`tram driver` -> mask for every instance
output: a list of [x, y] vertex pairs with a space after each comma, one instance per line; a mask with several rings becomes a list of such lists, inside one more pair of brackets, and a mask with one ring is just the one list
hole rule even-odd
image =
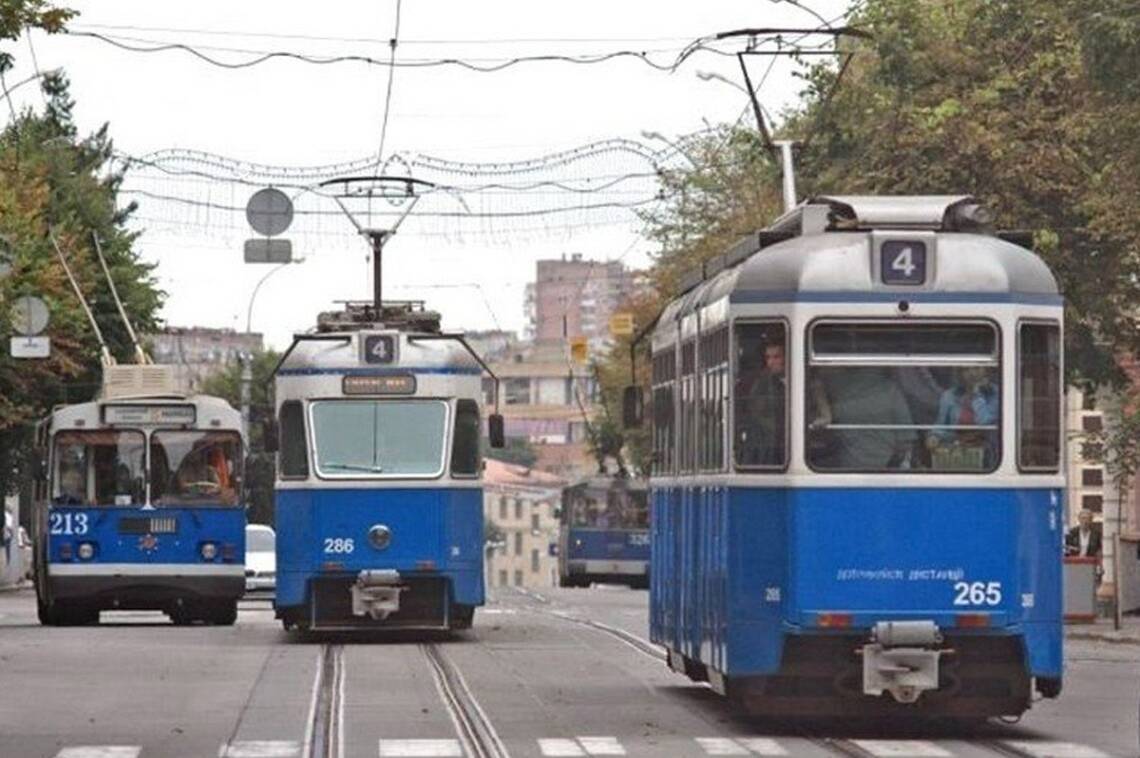
[[192, 498], [207, 496], [220, 498], [222, 502], [229, 503], [235, 501], [236, 493], [231, 481], [229, 462], [220, 446], [215, 444], [199, 448], [186, 455], [179, 466], [175, 479], [178, 493], [181, 497]]
[[739, 456], [740, 463], [747, 465], [782, 466], [785, 459], [786, 419], [786, 359], [783, 341], [772, 341], [764, 345], [762, 370], [750, 381], [745, 393], [748, 411], [745, 415], [747, 422], [738, 432]]

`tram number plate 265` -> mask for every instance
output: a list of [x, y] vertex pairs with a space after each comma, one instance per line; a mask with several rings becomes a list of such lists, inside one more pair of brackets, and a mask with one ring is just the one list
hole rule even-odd
[[927, 248], [924, 242], [916, 240], [884, 240], [880, 247], [880, 263], [881, 279], [884, 284], [903, 285], [922, 285], [926, 282], [927, 260]]
[[956, 606], [996, 606], [1000, 604], [1002, 599], [1002, 582], [958, 582], [953, 585], [955, 595], [953, 603]]

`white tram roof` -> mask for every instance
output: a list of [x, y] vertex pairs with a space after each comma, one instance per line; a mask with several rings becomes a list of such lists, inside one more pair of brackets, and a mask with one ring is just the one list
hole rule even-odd
[[[59, 407], [51, 413], [52, 430], [69, 429], [93, 429], [108, 428], [103, 422], [103, 406], [165, 407], [174, 406], [194, 406], [196, 422], [190, 428], [207, 429], [242, 430], [241, 414], [224, 399], [216, 396], [171, 394], [167, 395], [141, 395], [101, 399]], [[160, 422], [152, 423], [132, 423], [112, 424], [124, 428], [145, 426], [166, 427], [183, 426], [176, 423]]]
[[[393, 370], [415, 373], [416, 369], [452, 369], [458, 371], [481, 373], [481, 366], [457, 340], [442, 339], [436, 334], [420, 334], [384, 329], [377, 329], [372, 331], [314, 332], [296, 336], [296, 345], [278, 369], [278, 375], [317, 374], [327, 371], [349, 371], [358, 369]], [[398, 340], [396, 359], [392, 363], [378, 364], [366, 363], [362, 357], [362, 339], [373, 334], [390, 335]]]
[[[686, 290], [663, 309], [655, 328], [653, 341], [658, 347], [676, 341], [678, 322], [685, 339], [695, 332], [696, 314], [714, 304], [724, 304], [723, 314], [733, 303], [892, 300], [959, 302], [1020, 302], [1061, 305], [1057, 282], [1045, 263], [1030, 250], [983, 231], [988, 214], [969, 196], [827, 196], [807, 200], [766, 229], [749, 235], [725, 254], [710, 260], [681, 285]], [[872, 245], [874, 236], [896, 236], [925, 236], [932, 244], [932, 263], [927, 282], [920, 286], [891, 286], [878, 283]]]

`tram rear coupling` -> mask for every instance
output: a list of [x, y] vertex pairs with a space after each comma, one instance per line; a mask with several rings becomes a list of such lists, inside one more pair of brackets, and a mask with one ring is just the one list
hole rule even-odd
[[944, 640], [941, 633], [934, 621], [879, 621], [873, 629], [870, 642], [861, 649], [863, 661], [863, 692], [869, 695], [880, 695], [887, 690], [899, 703], [914, 703], [924, 691], [938, 689], [940, 656], [947, 651], [932, 649]]
[[363, 570], [357, 576], [356, 581], [351, 588], [353, 614], [357, 616], [367, 615], [376, 620], [381, 621], [400, 609], [400, 595], [407, 587], [400, 585], [401, 579], [398, 571], [387, 569], [381, 570]]

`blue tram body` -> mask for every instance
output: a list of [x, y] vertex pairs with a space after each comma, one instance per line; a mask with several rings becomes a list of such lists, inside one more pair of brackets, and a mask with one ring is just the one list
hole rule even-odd
[[[242, 435], [240, 414], [220, 398], [167, 396], [117, 396], [57, 409], [39, 429], [48, 473], [38, 485], [34, 523], [37, 603], [40, 621], [50, 625], [96, 623], [102, 610], [163, 610], [178, 625], [197, 620], [231, 625], [236, 618], [236, 603], [244, 591], [244, 545], [245, 513], [241, 503]], [[120, 372], [145, 371], [152, 367], [117, 367]]]
[[562, 587], [587, 586], [594, 582], [626, 583], [633, 587], [648, 587], [650, 554], [649, 515], [646, 486], [640, 482], [632, 482], [620, 478], [596, 477], [564, 488], [562, 494], [561, 522], [559, 552], [559, 582]]
[[[1064, 494], [1061, 395], [1061, 299], [1047, 267], [1029, 251], [970, 228], [970, 198], [852, 198], [812, 200], [735, 249], [664, 311], [653, 331], [653, 424], [651, 637], [668, 650], [670, 666], [763, 714], [874, 714], [906, 712], [971, 718], [1022, 713], [1030, 705], [1033, 688], [1048, 698], [1059, 695], [1062, 678], [1061, 554]], [[919, 281], [892, 282], [888, 266], [915, 266], [921, 245], [923, 270]]]
[[285, 627], [314, 630], [461, 629], [471, 626], [475, 608], [484, 603], [483, 550], [483, 514], [480, 452], [482, 385], [480, 364], [461, 341], [439, 334], [436, 314], [410, 310], [397, 319], [388, 303], [386, 323], [375, 323], [359, 309], [336, 315], [336, 326], [298, 337], [276, 372], [279, 443], [275, 507], [277, 578], [275, 608]]

